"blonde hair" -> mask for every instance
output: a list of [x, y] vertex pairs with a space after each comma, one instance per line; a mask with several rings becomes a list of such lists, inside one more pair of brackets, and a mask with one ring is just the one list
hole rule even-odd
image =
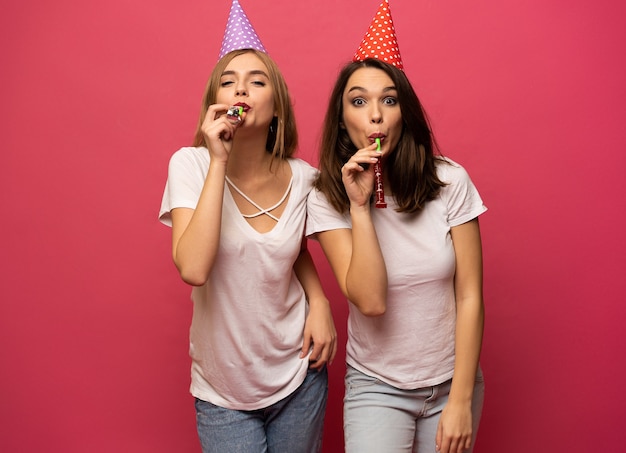
[[236, 57], [247, 53], [251, 53], [258, 57], [267, 68], [269, 80], [273, 90], [274, 104], [276, 115], [269, 128], [266, 149], [274, 158], [283, 159], [293, 156], [297, 148], [298, 140], [295, 117], [287, 85], [277, 65], [266, 53], [251, 49], [240, 49], [228, 53], [218, 61], [211, 74], [207, 83], [203, 97], [200, 115], [193, 142], [193, 146], [207, 146], [201, 128], [209, 106], [215, 103], [221, 77], [228, 64]]

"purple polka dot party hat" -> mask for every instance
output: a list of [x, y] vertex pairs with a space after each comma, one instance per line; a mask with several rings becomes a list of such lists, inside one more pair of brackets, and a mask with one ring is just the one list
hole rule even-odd
[[226, 54], [234, 50], [245, 49], [254, 49], [266, 53], [268, 53], [259, 38], [244, 11], [238, 0], [233, 0], [232, 3], [219, 55], [220, 60]]

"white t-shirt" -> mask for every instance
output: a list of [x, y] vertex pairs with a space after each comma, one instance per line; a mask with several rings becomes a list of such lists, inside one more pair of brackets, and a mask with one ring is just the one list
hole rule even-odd
[[[194, 305], [190, 334], [191, 378], [191, 394], [198, 398], [229, 409], [252, 410], [267, 407], [292, 393], [304, 380], [308, 366], [308, 358], [299, 358], [307, 306], [304, 292], [293, 270], [293, 265], [300, 252], [306, 220], [306, 199], [318, 171], [300, 159], [288, 159], [292, 171], [293, 181], [287, 204], [279, 221], [270, 232], [260, 233], [250, 226], [240, 213], [229, 189], [224, 190], [220, 244], [214, 267], [205, 286], [193, 288], [191, 297]], [[170, 210], [178, 207], [195, 208], [204, 184], [210, 160], [208, 149], [187, 147], [177, 151], [170, 160], [168, 178], [159, 215], [160, 222], [171, 226]]]
[[[438, 197], [427, 203], [423, 211], [417, 214], [398, 213], [394, 210], [397, 206], [392, 196], [386, 196], [387, 208], [381, 209], [372, 207], [372, 218], [388, 272], [387, 312], [379, 317], [365, 317], [353, 304], [349, 304], [347, 363], [360, 371], [401, 389], [415, 389], [439, 384], [451, 378], [454, 370], [456, 313], [454, 288], [455, 256], [449, 229], [473, 219], [487, 210], [467, 172], [459, 165], [448, 159], [449, 163], [437, 162], [437, 173], [440, 179], [448, 185], [442, 188]], [[322, 193], [311, 191], [308, 202], [307, 236], [334, 229], [351, 228], [350, 213], [340, 214], [334, 210]]]

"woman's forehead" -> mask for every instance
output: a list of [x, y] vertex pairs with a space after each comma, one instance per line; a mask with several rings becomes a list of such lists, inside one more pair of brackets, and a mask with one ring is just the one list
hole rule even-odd
[[266, 66], [261, 59], [252, 53], [245, 53], [237, 56], [232, 59], [225, 68], [224, 73], [233, 72], [233, 71], [243, 73], [260, 73], [267, 75], [268, 71]]
[[370, 91], [386, 91], [396, 88], [391, 78], [382, 69], [365, 67], [357, 69], [349, 78], [346, 84], [345, 92], [355, 91], [355, 90], [367, 92]]

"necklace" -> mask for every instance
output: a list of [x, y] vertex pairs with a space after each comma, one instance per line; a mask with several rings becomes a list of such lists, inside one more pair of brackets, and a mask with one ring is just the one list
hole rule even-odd
[[290, 180], [287, 188], [281, 199], [274, 205], [268, 208], [267, 209], [263, 208], [251, 199], [241, 190], [225, 175], [225, 178], [229, 185], [247, 201], [257, 209], [260, 211], [253, 214], [241, 214], [245, 218], [253, 218], [257, 217], [261, 215], [267, 215], [278, 223], [279, 219], [270, 212], [278, 207], [284, 202], [288, 195], [292, 186], [293, 180], [293, 175]]

